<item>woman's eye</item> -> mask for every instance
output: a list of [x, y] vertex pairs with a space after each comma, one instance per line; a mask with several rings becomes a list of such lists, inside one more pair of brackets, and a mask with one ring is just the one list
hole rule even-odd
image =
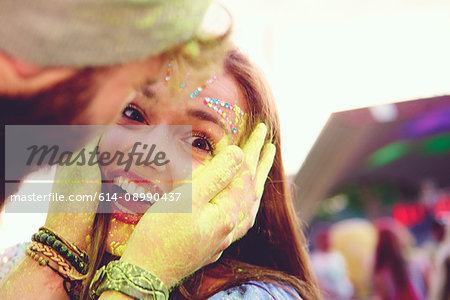
[[193, 136], [187, 139], [187, 140], [192, 146], [192, 147], [196, 148], [202, 151], [212, 153], [214, 149], [211, 143], [208, 139], [207, 137], [201, 136]]
[[129, 119], [137, 122], [144, 123], [145, 121], [145, 119], [139, 111], [133, 106], [128, 105], [123, 111], [122, 114], [125, 117]]

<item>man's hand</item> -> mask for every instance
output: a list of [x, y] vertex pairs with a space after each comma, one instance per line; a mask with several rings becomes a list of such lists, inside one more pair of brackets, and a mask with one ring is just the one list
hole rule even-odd
[[[192, 186], [192, 213], [152, 213], [152, 208], [141, 218], [130, 238], [121, 259], [143, 267], [157, 276], [170, 288], [182, 279], [204, 266], [217, 260], [225, 249], [233, 242], [244, 235], [253, 226], [268, 173], [271, 168], [275, 154], [275, 146], [269, 143], [263, 147], [267, 131], [265, 124], [259, 124], [250, 137], [243, 150], [236, 146], [229, 146], [213, 158], [207, 166], [194, 176]], [[183, 192], [183, 186], [173, 191]]]
[[[52, 192], [64, 195], [65, 202], [50, 202], [49, 209], [45, 225], [47, 227], [85, 251], [87, 250], [92, 234], [92, 228], [98, 205], [98, 196], [101, 191], [101, 182], [102, 178], [99, 166], [96, 164], [92, 166], [85, 164], [81, 166], [75, 164], [70, 166], [59, 166], [56, 172]], [[83, 148], [88, 152], [94, 150], [98, 143], [98, 137]], [[94, 201], [66, 201], [70, 198], [78, 195], [82, 195], [86, 199], [91, 199]]]

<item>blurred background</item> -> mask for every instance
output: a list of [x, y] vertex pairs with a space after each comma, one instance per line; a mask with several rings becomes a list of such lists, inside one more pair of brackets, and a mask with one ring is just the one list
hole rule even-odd
[[[442, 268], [450, 248], [445, 241], [445, 229], [449, 221], [450, 199], [450, 96], [450, 70], [450, 1], [442, 0], [277, 0], [222, 1], [234, 17], [234, 39], [237, 45], [259, 65], [268, 78], [277, 101], [281, 121], [283, 158], [295, 199], [296, 211], [308, 234], [314, 268], [327, 299], [382, 299], [375, 291], [380, 290], [397, 293], [392, 299], [450, 299], [448, 295], [432, 295], [433, 291], [446, 284]], [[0, 249], [27, 240], [46, 217], [41, 214], [5, 214], [0, 220], [5, 228], [15, 228], [14, 232], [0, 229]], [[386, 272], [385, 261], [398, 271]], [[396, 253], [398, 259], [391, 263], [388, 258]], [[52, 173], [36, 175], [51, 178]]]
[[313, 266], [326, 299], [450, 299], [450, 239], [444, 237], [450, 214], [450, 95], [450, 47], [450, 40], [446, 38], [450, 30], [450, 1], [424, 0], [342, 0], [294, 1], [225, 1], [235, 18], [235, 41], [261, 67], [268, 78], [276, 97], [281, 121], [283, 158], [295, 198], [296, 211], [307, 232]]

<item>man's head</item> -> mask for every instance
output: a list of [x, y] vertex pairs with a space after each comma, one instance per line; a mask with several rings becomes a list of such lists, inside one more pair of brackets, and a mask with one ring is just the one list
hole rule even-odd
[[154, 0], [127, 0], [110, 2], [103, 0], [34, 0], [12, 1], [0, 1], [0, 100], [4, 111], [2, 116], [3, 124], [107, 124], [113, 122], [126, 98], [135, 88], [158, 77], [162, 64], [162, 53], [188, 41], [195, 35], [210, 0], [193, 1], [179, 0], [164, 1]]

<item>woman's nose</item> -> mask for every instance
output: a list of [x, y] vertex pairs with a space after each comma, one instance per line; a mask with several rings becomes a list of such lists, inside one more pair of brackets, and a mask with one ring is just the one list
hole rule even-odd
[[171, 150], [167, 147], [170, 147], [170, 140], [168, 132], [166, 126], [159, 125], [157, 126], [149, 126], [148, 131], [140, 133], [139, 140], [135, 143], [139, 144], [139, 148], [143, 155], [144, 162], [140, 164], [138, 163], [136, 164], [145, 167], [149, 167], [153, 169], [158, 172], [165, 172], [170, 162], [170, 157]]

